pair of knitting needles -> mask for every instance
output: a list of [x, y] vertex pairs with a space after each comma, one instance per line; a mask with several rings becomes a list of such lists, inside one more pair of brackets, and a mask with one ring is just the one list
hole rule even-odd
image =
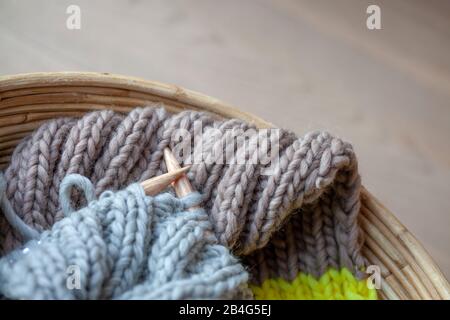
[[171, 184], [173, 187], [177, 196], [181, 198], [195, 191], [194, 190], [188, 179], [185, 174], [189, 170], [190, 166], [188, 166], [181, 168], [172, 151], [167, 147], [164, 151], [164, 158], [168, 172], [168, 173], [143, 181], [141, 185], [147, 195], [155, 195], [161, 192]]

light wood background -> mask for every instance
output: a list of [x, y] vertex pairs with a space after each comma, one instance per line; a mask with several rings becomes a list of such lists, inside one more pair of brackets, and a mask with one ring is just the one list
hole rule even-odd
[[[0, 0], [0, 74], [46, 71], [94, 71], [119, 73], [172, 83], [216, 97], [301, 134], [312, 129], [326, 129], [353, 143], [360, 160], [360, 168], [365, 186], [381, 199], [422, 242], [450, 279], [450, 0], [422, 0], [369, 1], [361, 0], [280, 0], [214, 1], [210, 0], [108, 1], [45, 0], [25, 1]], [[366, 9], [370, 3], [381, 6], [382, 30], [370, 31], [365, 27]], [[81, 6], [82, 22], [80, 31], [66, 29], [66, 9], [71, 3]]]

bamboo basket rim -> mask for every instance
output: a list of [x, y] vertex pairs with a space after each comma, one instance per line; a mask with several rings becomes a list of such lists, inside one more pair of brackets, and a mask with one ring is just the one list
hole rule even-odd
[[[62, 115], [80, 116], [89, 110], [109, 108], [121, 112], [126, 112], [134, 106], [156, 101], [165, 103], [169, 111], [178, 112], [185, 109], [203, 110], [224, 118], [240, 118], [261, 128], [276, 127], [259, 117], [241, 110], [212, 97], [171, 84], [108, 73], [82, 72], [42, 72], [0, 76], [0, 166], [4, 166], [9, 162], [9, 157], [15, 146], [24, 136], [46, 120]], [[383, 280], [379, 292], [380, 297], [386, 299], [450, 299], [450, 285], [437, 265], [420, 242], [409, 231], [382, 203], [363, 187], [362, 194], [361, 225], [367, 239], [363, 252], [369, 262], [380, 266]]]

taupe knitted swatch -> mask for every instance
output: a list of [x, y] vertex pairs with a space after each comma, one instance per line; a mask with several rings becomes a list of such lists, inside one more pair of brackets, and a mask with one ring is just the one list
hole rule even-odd
[[[325, 132], [314, 132], [301, 137], [282, 129], [279, 135], [279, 161], [271, 175], [263, 175], [261, 168], [269, 166], [260, 164], [225, 164], [208, 161], [193, 164], [188, 175], [195, 189], [204, 195], [204, 207], [208, 212], [219, 241], [243, 258], [256, 284], [269, 277], [280, 276], [288, 280], [293, 279], [300, 270], [319, 277], [329, 267], [339, 268], [346, 267], [359, 277], [363, 276], [362, 271], [365, 261], [361, 254], [362, 239], [357, 219], [360, 207], [360, 179], [357, 168], [357, 161], [351, 145]], [[106, 189], [116, 190], [166, 172], [162, 149], [175, 146], [178, 142], [173, 136], [174, 131], [182, 127], [194, 135], [194, 123], [202, 123], [203, 131], [199, 133], [210, 147], [223, 148], [224, 153], [229, 151], [226, 144], [232, 131], [252, 129], [252, 125], [239, 120], [220, 120], [206, 113], [190, 111], [170, 115], [163, 107], [152, 106], [144, 108], [136, 108], [126, 115], [107, 110], [91, 112], [80, 118], [62, 118], [45, 123], [17, 146], [5, 175], [7, 182], [7, 195], [19, 216], [29, 225], [39, 230], [47, 229], [63, 216], [57, 197], [62, 178], [71, 173], [78, 173], [87, 177], [94, 183], [97, 195]], [[2, 253], [8, 252], [23, 242], [2, 215], [0, 219], [0, 240]], [[220, 130], [221, 136], [211, 137], [211, 129]], [[248, 152], [250, 157], [261, 151], [255, 147]], [[256, 140], [258, 132], [248, 138]]]

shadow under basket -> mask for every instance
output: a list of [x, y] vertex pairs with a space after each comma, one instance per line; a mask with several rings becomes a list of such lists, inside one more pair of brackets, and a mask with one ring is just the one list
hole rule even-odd
[[[170, 112], [178, 112], [189, 109], [209, 112], [221, 118], [240, 118], [261, 128], [274, 127], [270, 123], [248, 113], [243, 112], [211, 97], [172, 85], [129, 77], [102, 73], [36, 73], [0, 77], [0, 166], [2, 170], [8, 165], [12, 152], [17, 144], [43, 122], [49, 119], [65, 116], [80, 116], [92, 110], [110, 109], [125, 113], [137, 106], [143, 106], [151, 102], [162, 102]], [[363, 187], [360, 223], [366, 239], [363, 252], [369, 263], [380, 267], [382, 279], [381, 288], [377, 290], [378, 297], [384, 299], [450, 299], [450, 286], [436, 264], [424, 248], [399, 220]]]

